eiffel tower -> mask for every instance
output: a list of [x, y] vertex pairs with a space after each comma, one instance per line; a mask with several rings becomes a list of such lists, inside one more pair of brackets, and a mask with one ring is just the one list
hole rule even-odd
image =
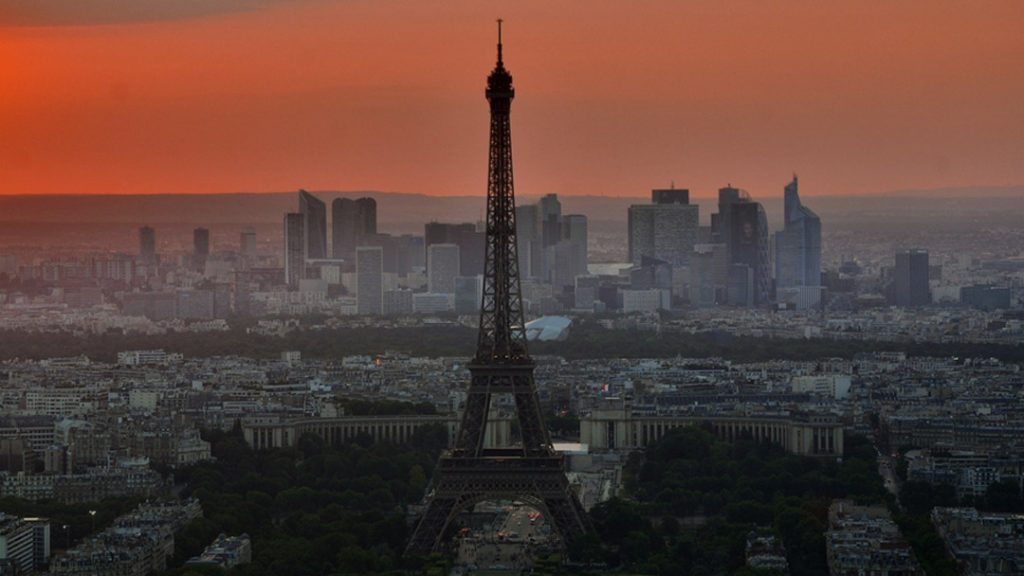
[[[448, 526], [459, 513], [487, 500], [507, 500], [524, 502], [541, 512], [566, 544], [589, 530], [589, 520], [572, 490], [565, 475], [563, 457], [554, 451], [542, 418], [533, 377], [534, 366], [527, 349], [518, 265], [509, 112], [514, 93], [511, 76], [502, 62], [501, 23], [498, 19], [497, 65], [489, 76], [485, 93], [491, 112], [484, 283], [476, 354], [470, 364], [471, 382], [454, 448], [440, 458], [433, 492], [408, 545], [407, 552], [423, 554], [439, 547]], [[492, 398], [496, 394], [507, 394], [513, 397], [519, 426], [520, 442], [513, 448], [485, 448], [485, 431]]]

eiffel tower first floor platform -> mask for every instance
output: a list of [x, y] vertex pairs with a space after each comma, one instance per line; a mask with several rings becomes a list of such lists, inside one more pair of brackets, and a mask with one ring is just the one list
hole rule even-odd
[[[564, 472], [563, 456], [555, 454], [523, 457], [521, 451], [509, 450], [489, 450], [487, 455], [480, 457], [441, 456], [434, 489], [424, 513], [418, 522], [407, 547], [407, 553], [427, 553], [440, 547], [449, 526], [458, 515], [483, 501], [504, 500], [522, 502], [537, 509], [551, 524], [565, 545], [590, 530], [589, 519], [572, 489]], [[494, 454], [502, 452], [510, 453], [508, 457]]]

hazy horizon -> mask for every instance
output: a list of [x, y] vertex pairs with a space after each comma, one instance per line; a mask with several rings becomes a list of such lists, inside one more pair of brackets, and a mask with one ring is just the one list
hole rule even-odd
[[[154, 197], [255, 196], [296, 194], [300, 190], [305, 190], [313, 194], [351, 197], [363, 195], [416, 196], [452, 199], [463, 198], [470, 199], [481, 198], [487, 193], [483, 185], [479, 194], [462, 193], [433, 195], [424, 192], [369, 189], [364, 190], [342, 189], [318, 189], [298, 187], [291, 190], [282, 190], [187, 192], [176, 191], [154, 192], [86, 192], [0, 193], [0, 198], [45, 198], [50, 199], [92, 197]], [[945, 186], [934, 188], [912, 188], [854, 193], [816, 193], [812, 190], [805, 190], [803, 183], [800, 190], [801, 198], [898, 197], [927, 195], [948, 198], [991, 198], [1012, 197], [1024, 192], [1024, 184]], [[604, 198], [649, 199], [651, 190], [675, 187], [689, 190], [690, 198], [710, 200], [717, 198], [717, 190], [694, 190], [684, 185], [671, 182], [664, 186], [655, 185], [637, 194], [570, 194], [554, 190], [541, 192], [517, 192], [516, 198], [528, 200], [535, 199], [547, 194], [556, 194], [560, 197], [587, 198]], [[775, 191], [765, 194], [732, 182], [725, 182], [722, 186], [735, 186], [748, 192], [756, 198], [782, 198], [783, 183]]]

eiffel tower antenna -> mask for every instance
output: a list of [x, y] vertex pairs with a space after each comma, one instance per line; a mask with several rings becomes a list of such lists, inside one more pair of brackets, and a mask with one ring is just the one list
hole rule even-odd
[[[554, 451], [542, 417], [534, 381], [534, 364], [528, 353], [519, 277], [511, 146], [510, 107], [514, 94], [511, 76], [502, 62], [501, 23], [499, 18], [498, 60], [488, 79], [485, 94], [491, 111], [484, 280], [476, 354], [469, 365], [471, 379], [454, 448], [441, 457], [431, 496], [408, 545], [407, 552], [422, 553], [438, 548], [449, 525], [459, 513], [487, 500], [516, 500], [534, 506], [547, 518], [566, 544], [590, 530], [589, 520], [565, 477], [563, 456]], [[492, 395], [505, 393], [513, 397], [521, 438], [517, 446], [498, 448], [486, 446], [485, 439]]]
[[502, 27], [503, 19], [499, 18], [497, 19], [498, 29], [498, 53], [497, 62], [502, 65]]

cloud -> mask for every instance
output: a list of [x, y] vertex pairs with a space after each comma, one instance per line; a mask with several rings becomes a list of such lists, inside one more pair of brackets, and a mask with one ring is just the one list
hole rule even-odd
[[0, 26], [30, 27], [35, 26], [79, 26], [152, 22], [187, 19], [219, 14], [251, 11], [278, 4], [293, 3], [298, 0], [0, 0]]

